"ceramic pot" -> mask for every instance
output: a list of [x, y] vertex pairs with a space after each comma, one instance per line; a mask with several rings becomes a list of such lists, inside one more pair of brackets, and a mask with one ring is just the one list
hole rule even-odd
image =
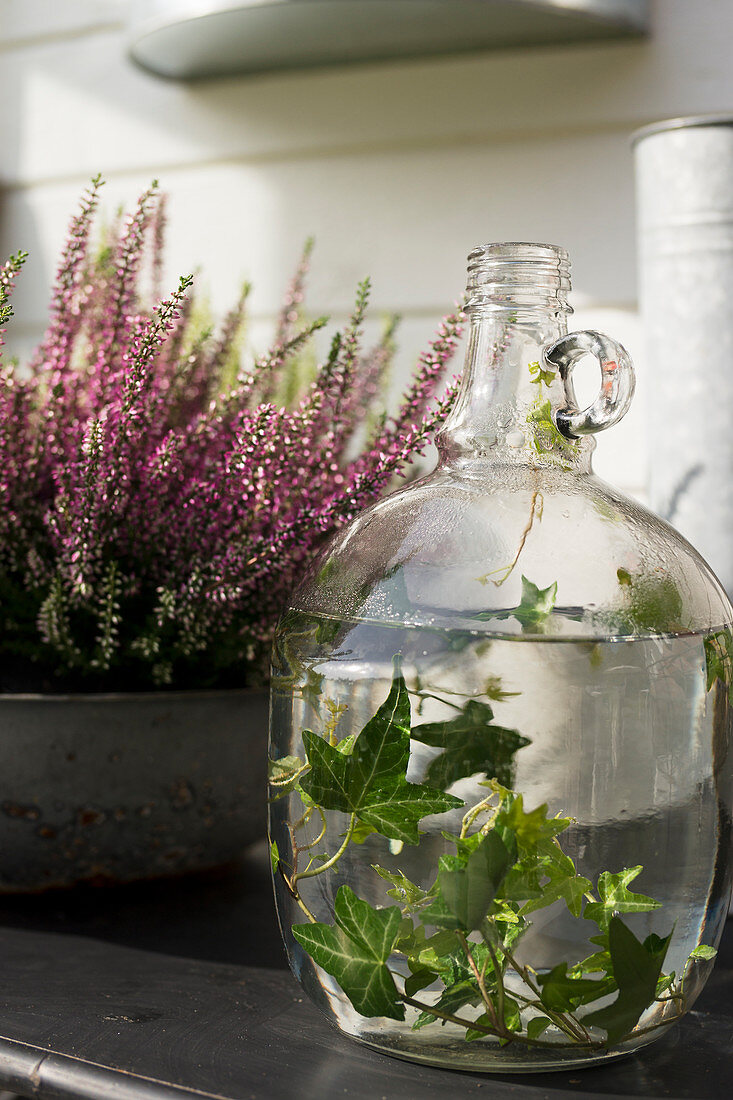
[[212, 691], [58, 696], [0, 695], [0, 893], [34, 891], [86, 881], [123, 882], [208, 868], [235, 860], [244, 847], [264, 834], [267, 694], [243, 691]]

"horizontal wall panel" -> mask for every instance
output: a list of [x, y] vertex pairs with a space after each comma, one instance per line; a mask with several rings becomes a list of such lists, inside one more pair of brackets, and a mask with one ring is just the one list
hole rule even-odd
[[[198, 166], [161, 172], [161, 184], [171, 197], [167, 277], [171, 285], [178, 275], [200, 267], [216, 310], [225, 309], [244, 277], [254, 282], [253, 309], [257, 314], [272, 315], [307, 236], [316, 238], [309, 297], [315, 313], [349, 310], [358, 280], [371, 275], [375, 308], [439, 316], [463, 292], [466, 255], [474, 245], [492, 240], [533, 240], [564, 245], [573, 259], [576, 302], [634, 303], [633, 161], [625, 138], [614, 133], [459, 148], [439, 157], [426, 150], [299, 159], [292, 162]], [[5, 254], [22, 246], [32, 254], [17, 293], [18, 308], [27, 323], [37, 324], [43, 314], [65, 226], [86, 181], [10, 190], [4, 200], [0, 233], [0, 250]], [[112, 175], [103, 192], [103, 207], [110, 215], [120, 203], [131, 203], [150, 177]]]
[[502, 136], [613, 128], [626, 131], [653, 118], [723, 109], [733, 98], [729, 45], [733, 32], [733, 7], [718, 0], [666, 0], [658, 9], [650, 40], [645, 42], [496, 52], [468, 56], [186, 84], [162, 81], [138, 70], [126, 58], [122, 31], [44, 43], [6, 52], [0, 74], [4, 103], [16, 105], [0, 116], [0, 178], [17, 183], [143, 168], [156, 172], [178, 164], [234, 158], [258, 159], [363, 147], [446, 146], [467, 141], [482, 142]]
[[3, 0], [0, 4], [0, 53], [21, 45], [25, 45], [58, 36], [81, 35], [113, 26], [121, 28], [129, 10], [128, 0]]

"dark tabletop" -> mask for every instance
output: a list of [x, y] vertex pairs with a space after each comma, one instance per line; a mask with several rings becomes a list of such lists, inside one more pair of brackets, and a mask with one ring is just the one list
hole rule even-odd
[[274, 915], [265, 848], [258, 845], [234, 868], [173, 881], [80, 889], [37, 896], [0, 899], [2, 979], [0, 986], [0, 1087], [51, 1100], [170, 1100], [174, 1098], [215, 1097], [225, 1100], [461, 1100], [466, 1097], [530, 1100], [631, 1097], [727, 1100], [733, 1093], [733, 922], [729, 922], [716, 968], [695, 1009], [669, 1034], [638, 1054], [599, 1068], [538, 1075], [507, 1076], [458, 1073], [418, 1066], [382, 1056], [339, 1035], [306, 999], [287, 969]]

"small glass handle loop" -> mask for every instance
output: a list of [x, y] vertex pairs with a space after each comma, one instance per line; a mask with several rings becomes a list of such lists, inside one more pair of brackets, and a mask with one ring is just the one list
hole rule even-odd
[[[545, 349], [544, 358], [549, 366], [557, 369], [563, 382], [566, 406], [554, 413], [555, 424], [563, 436], [572, 439], [596, 433], [616, 424], [628, 411], [635, 389], [635, 375], [631, 358], [622, 346], [608, 337], [593, 330], [584, 330], [567, 334]], [[594, 402], [583, 410], [579, 410], [572, 379], [572, 372], [576, 362], [589, 354], [597, 358], [601, 371], [601, 388]]]

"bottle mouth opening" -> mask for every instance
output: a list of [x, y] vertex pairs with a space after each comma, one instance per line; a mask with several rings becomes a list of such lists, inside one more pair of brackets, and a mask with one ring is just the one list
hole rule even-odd
[[467, 309], [551, 308], [556, 312], [573, 312], [566, 299], [571, 288], [569, 255], [566, 250], [558, 246], [525, 242], [488, 243], [474, 248], [468, 256]]

